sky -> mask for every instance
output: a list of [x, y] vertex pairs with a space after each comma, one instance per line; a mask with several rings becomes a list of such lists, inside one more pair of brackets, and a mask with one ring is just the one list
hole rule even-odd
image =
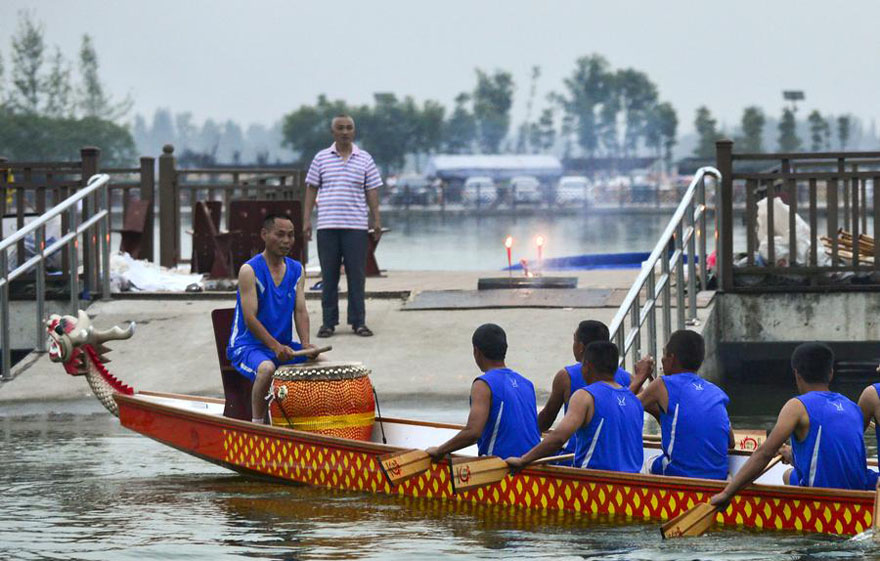
[[868, 122], [880, 115], [875, 99], [880, 88], [880, 74], [874, 66], [880, 59], [880, 1], [859, 0], [837, 3], [815, 0], [757, 2], [673, 1], [478, 1], [446, 0], [442, 2], [386, 1], [151, 0], [147, 2], [84, 0], [0, 0], [0, 52], [8, 72], [10, 43], [19, 11], [27, 9], [45, 26], [45, 39], [75, 61], [82, 34], [93, 36], [105, 85], [118, 98], [130, 93], [135, 103], [133, 112], [149, 116], [160, 107], [193, 112], [197, 120], [208, 118], [270, 124], [302, 104], [313, 103], [319, 93], [357, 103], [369, 103], [375, 91], [437, 100], [450, 108], [457, 93], [473, 89], [476, 68], [511, 70], [517, 85], [513, 118], [515, 124], [523, 119], [532, 66], [542, 67], [534, 116], [546, 105], [545, 94], [559, 89], [579, 56], [599, 52], [616, 68], [632, 67], [646, 72], [659, 88], [661, 99], [670, 101], [678, 111], [682, 132], [690, 132], [696, 108], [705, 103], [722, 124], [735, 127], [745, 106], [757, 103], [773, 116], [781, 112], [783, 89], [801, 89], [807, 95], [800, 116], [816, 108], [828, 114], [853, 113]]

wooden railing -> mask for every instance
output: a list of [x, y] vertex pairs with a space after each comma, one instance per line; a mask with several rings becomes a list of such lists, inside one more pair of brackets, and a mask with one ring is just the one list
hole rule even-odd
[[[880, 222], [880, 152], [840, 152], [737, 154], [733, 152], [733, 141], [723, 140], [716, 143], [718, 169], [723, 177], [718, 195], [718, 256], [720, 288], [725, 291], [815, 291], [880, 289], [880, 244], [872, 244], [863, 234], [877, 239]], [[787, 225], [788, 237], [780, 241], [788, 246], [788, 259], [780, 259], [773, 225], [781, 225]], [[805, 245], [807, 240], [797, 239], [798, 215], [809, 228], [809, 250]], [[766, 197], [766, 225], [758, 230], [758, 202]], [[776, 197], [789, 206], [787, 216], [776, 216], [775, 202]], [[734, 211], [744, 202], [744, 221], [734, 219]]]

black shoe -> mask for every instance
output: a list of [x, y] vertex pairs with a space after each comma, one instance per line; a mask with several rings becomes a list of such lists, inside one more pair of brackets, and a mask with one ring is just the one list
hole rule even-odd
[[317, 333], [317, 337], [322, 338], [327, 338], [333, 335], [334, 331], [334, 327], [321, 326]]
[[361, 325], [353, 328], [354, 333], [360, 336], [365, 337], [370, 337], [374, 335], [372, 331], [365, 325]]

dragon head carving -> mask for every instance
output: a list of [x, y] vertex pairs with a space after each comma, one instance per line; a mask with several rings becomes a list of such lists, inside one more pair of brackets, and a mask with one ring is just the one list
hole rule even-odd
[[116, 327], [100, 330], [94, 328], [88, 315], [80, 309], [75, 317], [52, 314], [45, 322], [48, 338], [48, 353], [51, 361], [62, 363], [67, 373], [76, 376], [85, 375], [93, 391], [105, 407], [113, 413], [118, 415], [118, 409], [112, 398], [113, 393], [133, 394], [132, 388], [120, 381], [108, 371], [104, 365], [110, 361], [105, 356], [111, 350], [104, 345], [106, 341], [128, 339], [133, 335], [135, 325], [133, 321], [127, 328]]

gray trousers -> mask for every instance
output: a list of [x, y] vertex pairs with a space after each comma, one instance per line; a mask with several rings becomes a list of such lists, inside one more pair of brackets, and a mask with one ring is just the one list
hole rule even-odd
[[339, 323], [338, 296], [338, 287], [340, 272], [340, 266], [344, 264], [348, 290], [347, 322], [354, 327], [365, 325], [365, 268], [368, 237], [367, 230], [341, 229], [318, 229], [317, 234], [317, 243], [322, 275], [322, 298], [323, 326], [334, 327]]

